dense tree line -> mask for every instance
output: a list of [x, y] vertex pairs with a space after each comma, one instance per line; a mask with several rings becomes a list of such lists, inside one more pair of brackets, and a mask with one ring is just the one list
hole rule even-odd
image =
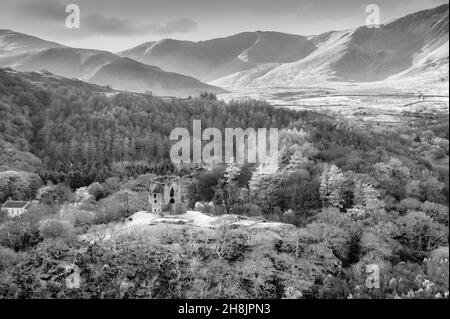
[[[202, 127], [214, 127], [223, 131], [227, 127], [257, 128], [266, 127], [285, 127], [300, 117], [300, 113], [276, 109], [264, 102], [254, 101], [224, 103], [208, 96], [189, 100], [173, 99], [168, 101], [150, 95], [116, 94], [109, 96], [95, 93], [83, 87], [66, 85], [55, 88], [33, 85], [22, 79], [0, 71], [0, 139], [13, 144], [18, 150], [30, 152], [42, 159], [47, 171], [42, 173], [42, 177], [56, 182], [66, 182], [74, 188], [104, 179], [114, 173], [136, 175], [150, 172], [161, 173], [172, 173], [174, 169], [169, 162], [169, 153], [171, 145], [169, 138], [170, 132], [176, 127], [184, 127], [192, 131], [192, 119], [202, 120]], [[114, 172], [114, 164], [122, 167], [120, 172]]]

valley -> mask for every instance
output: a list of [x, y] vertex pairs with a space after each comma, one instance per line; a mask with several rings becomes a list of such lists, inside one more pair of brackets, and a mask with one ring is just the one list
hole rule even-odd
[[418, 117], [431, 119], [442, 114], [449, 114], [449, 95], [444, 90], [440, 90], [435, 93], [405, 92], [390, 89], [380, 90], [372, 90], [368, 93], [360, 88], [343, 88], [307, 87], [300, 88], [226, 88], [231, 93], [221, 94], [217, 96], [225, 101], [253, 99], [259, 99], [267, 101], [274, 106], [299, 111], [314, 111], [361, 124], [392, 125], [401, 125], [406, 124]]

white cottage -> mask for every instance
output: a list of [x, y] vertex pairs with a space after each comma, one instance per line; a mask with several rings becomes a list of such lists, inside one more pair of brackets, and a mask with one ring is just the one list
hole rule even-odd
[[9, 199], [1, 206], [1, 210], [6, 212], [9, 217], [16, 217], [21, 215], [24, 214], [31, 203], [27, 201], [13, 201]]

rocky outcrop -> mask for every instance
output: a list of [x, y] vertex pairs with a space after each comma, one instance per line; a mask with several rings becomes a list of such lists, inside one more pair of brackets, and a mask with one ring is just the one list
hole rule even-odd
[[150, 227], [156, 227], [160, 225], [171, 226], [178, 226], [209, 229], [218, 229], [222, 227], [226, 227], [230, 229], [243, 229], [258, 232], [271, 232], [280, 235], [288, 234], [297, 228], [293, 225], [277, 222], [272, 222], [260, 217], [249, 217], [231, 214], [227, 215], [215, 216], [196, 211], [189, 211], [184, 214], [178, 215], [162, 215], [144, 212], [139, 212], [133, 215], [124, 223], [123, 227], [128, 230], [144, 230]]

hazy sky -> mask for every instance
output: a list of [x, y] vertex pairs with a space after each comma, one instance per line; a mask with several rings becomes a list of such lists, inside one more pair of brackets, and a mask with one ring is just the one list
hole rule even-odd
[[[364, 24], [367, 14], [365, 10], [367, 5], [373, 3], [379, 5], [383, 22], [417, 11], [437, 6], [449, 2], [445, 0], [0, 0], [0, 29], [9, 29], [37, 36], [71, 46], [90, 48], [112, 51], [119, 51], [147, 41], [159, 40], [163, 38], [172, 38], [198, 41], [230, 35], [245, 31], [267, 30], [306, 35], [316, 34], [327, 31], [353, 28]], [[71, 3], [79, 5], [81, 12], [81, 29], [67, 29], [64, 24], [67, 16], [65, 12], [66, 5]]]

